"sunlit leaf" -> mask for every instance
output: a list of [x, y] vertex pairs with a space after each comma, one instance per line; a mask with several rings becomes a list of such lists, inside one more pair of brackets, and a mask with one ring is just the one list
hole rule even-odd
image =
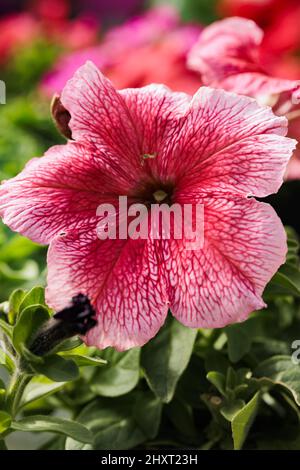
[[181, 375], [186, 368], [191, 356], [195, 339], [197, 334], [197, 330], [185, 327], [174, 319], [169, 319], [157, 336], [144, 346], [142, 350], [141, 361], [142, 366], [145, 372], [146, 378], [152, 391], [161, 399], [165, 402], [169, 402], [173, 398], [177, 383]]
[[102, 396], [113, 397], [122, 395], [132, 390], [136, 385], [139, 379], [140, 349], [138, 348], [135, 348], [123, 353], [118, 352], [111, 349], [103, 352], [103, 356], [107, 361], [107, 365], [98, 371], [93, 378], [91, 385], [91, 389], [96, 393]]
[[12, 422], [11, 427], [16, 430], [26, 432], [52, 432], [67, 435], [80, 442], [87, 443], [92, 443], [93, 439], [93, 435], [91, 433], [86, 427], [81, 424], [77, 422], [50, 416], [30, 416], [17, 421]]
[[276, 355], [260, 363], [258, 367], [254, 371], [254, 380], [258, 377], [262, 385], [270, 386], [277, 385], [283, 387], [289, 391], [298, 405], [300, 406], [300, 365], [293, 363], [290, 356], [282, 356]]
[[234, 449], [238, 450], [242, 448], [254, 420], [258, 411], [260, 400], [260, 394], [258, 391], [251, 400], [242, 408], [235, 414], [233, 418], [231, 423], [233, 440], [234, 444]]
[[0, 410], [0, 435], [3, 433], [10, 427], [11, 423], [11, 416], [6, 412]]
[[63, 357], [56, 354], [57, 355], [52, 355], [43, 357], [43, 364], [35, 363], [36, 364], [31, 363], [32, 368], [34, 369], [36, 373], [44, 375], [51, 380], [58, 382], [63, 382], [76, 380], [79, 376], [79, 370], [75, 362], [71, 359], [64, 359]]
[[95, 437], [94, 446], [84, 446], [75, 440], [68, 438], [66, 444], [66, 450], [93, 449], [97, 450], [106, 449], [115, 450], [132, 448], [140, 444], [146, 440], [154, 438], [158, 430], [162, 405], [160, 401], [149, 392], [135, 392], [124, 396], [116, 398], [100, 398], [85, 407], [78, 417], [78, 421], [87, 426], [92, 432]]

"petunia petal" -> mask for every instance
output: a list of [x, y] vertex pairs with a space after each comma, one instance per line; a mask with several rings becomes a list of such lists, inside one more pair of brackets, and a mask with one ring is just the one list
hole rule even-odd
[[185, 93], [173, 92], [163, 85], [158, 85], [154, 84], [137, 89], [125, 89], [120, 92], [126, 103], [133, 121], [136, 123], [137, 137], [140, 143], [141, 153], [141, 162], [146, 171], [149, 169], [152, 175], [159, 177], [159, 172], [160, 160], [168, 157], [172, 143], [177, 138], [178, 130], [178, 121], [185, 113], [188, 109], [192, 97]]
[[133, 122], [130, 114], [121, 94], [117, 92], [110, 81], [105, 77], [102, 74], [92, 62], [87, 62], [84, 66], [80, 67], [74, 75], [72, 79], [68, 81], [61, 95], [61, 102], [71, 115], [71, 119], [69, 125], [72, 131], [72, 136], [74, 140], [87, 142], [91, 141], [102, 150], [111, 152], [119, 156], [119, 164], [124, 165], [135, 172], [140, 169], [140, 152], [136, 135], [135, 123]]
[[176, 173], [180, 182], [180, 188], [191, 188], [195, 186], [204, 192], [212, 192], [216, 191], [259, 196], [264, 196], [277, 191], [282, 183], [285, 169], [296, 143], [293, 139], [283, 137], [287, 134], [287, 118], [275, 116], [270, 108], [259, 106], [254, 99], [237, 95], [220, 90], [202, 87], [194, 97], [177, 136], [173, 143], [172, 157], [165, 160], [160, 171], [164, 174]]
[[101, 152], [91, 144], [83, 145], [71, 142], [66, 145], [52, 147], [44, 157], [31, 160], [19, 175], [3, 183], [0, 187], [0, 214], [4, 222], [12, 229], [26, 236], [39, 243], [49, 243], [51, 239], [59, 233], [75, 227], [86, 226], [95, 227], [96, 219], [96, 210], [99, 204], [106, 202], [115, 202], [120, 194], [126, 194], [137, 184], [133, 174], [127, 173], [110, 159], [107, 163], [107, 153]]
[[159, 251], [154, 241], [148, 240], [110, 240], [102, 241], [95, 238], [94, 234], [74, 231], [65, 236], [59, 237], [51, 243], [48, 256], [48, 277], [47, 300], [51, 306], [58, 309], [65, 305], [67, 299], [80, 292], [87, 294], [96, 308], [98, 325], [88, 333], [86, 340], [87, 344], [102, 349], [111, 345], [120, 351], [136, 346], [141, 346], [154, 336], [163, 324], [168, 311], [168, 305], [164, 280], [160, 270]]
[[222, 88], [226, 90], [262, 99], [269, 101], [273, 95], [292, 90], [299, 86], [299, 82], [292, 80], [280, 79], [269, 76], [261, 64], [260, 48], [263, 38], [263, 32], [252, 20], [236, 17], [218, 21], [207, 27], [201, 34], [197, 43], [190, 52], [188, 62], [190, 68], [199, 72], [204, 84]]
[[260, 104], [264, 105], [265, 104], [271, 106], [278, 100], [278, 95], [289, 91], [290, 97], [300, 84], [300, 82], [296, 81], [286, 80], [270, 76], [264, 73], [258, 72], [245, 72], [232, 75], [223, 78], [220, 87], [226, 90], [234, 92], [243, 95], [251, 96], [256, 98]]
[[271, 206], [252, 199], [230, 198], [214, 198], [198, 199], [204, 206], [204, 247], [198, 250], [187, 250], [181, 240], [165, 242], [164, 252], [166, 269], [169, 274], [169, 294], [170, 308], [175, 317], [187, 326], [209, 328], [222, 327], [228, 324], [245, 320], [252, 311], [263, 308], [265, 305], [261, 297], [264, 287], [284, 261], [286, 253], [286, 235], [280, 220]]
[[202, 78], [205, 84], [209, 84], [216, 83], [226, 76], [236, 73], [255, 70], [254, 64], [258, 59], [258, 47], [261, 43], [263, 38], [263, 31], [253, 21], [242, 18], [234, 17], [214, 22], [203, 30], [199, 37], [198, 41], [191, 50], [188, 57], [188, 64], [190, 68], [201, 73]]

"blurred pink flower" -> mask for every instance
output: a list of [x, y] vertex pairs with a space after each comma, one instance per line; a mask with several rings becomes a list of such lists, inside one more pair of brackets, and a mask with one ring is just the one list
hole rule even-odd
[[5, 17], [0, 19], [0, 63], [2, 63], [19, 47], [25, 44], [30, 42], [36, 38], [39, 32], [39, 29], [37, 23], [34, 18], [30, 15], [26, 13], [21, 13]]
[[95, 44], [98, 40], [99, 26], [98, 22], [90, 16], [81, 16], [74, 19], [61, 21], [55, 24], [51, 23], [47, 23], [43, 25], [43, 31], [49, 39], [59, 44], [63, 44], [62, 48], [71, 51], [85, 48]]
[[[271, 105], [276, 115], [285, 115], [290, 121], [289, 136], [300, 139], [300, 81], [283, 79], [271, 76], [265, 68], [264, 56], [261, 47], [263, 39], [263, 32], [253, 21], [241, 18], [233, 17], [216, 22], [206, 28], [201, 34], [198, 41], [189, 53], [188, 60], [189, 67], [193, 70], [199, 72], [202, 82], [207, 85], [254, 97], [261, 103]], [[291, 163], [292, 172], [288, 170], [287, 178], [300, 178], [300, 153], [296, 152]]]
[[265, 35], [265, 46], [276, 60], [276, 55], [299, 50], [300, 46], [300, 30], [299, 26], [300, 20], [300, 7], [299, 0], [220, 0], [218, 3], [218, 10], [221, 16], [236, 16], [248, 18], [254, 20], [260, 27], [264, 29]]
[[92, 60], [113, 82], [117, 88], [138, 87], [153, 83], [163, 83], [173, 89], [193, 93], [199, 86], [199, 76], [186, 68], [186, 55], [199, 36], [200, 27], [192, 25], [182, 25], [178, 15], [173, 8], [162, 7], [148, 11], [143, 15], [109, 31], [100, 45], [83, 51], [65, 56], [58, 63], [53, 70], [49, 72], [43, 80], [42, 87], [45, 92], [50, 95], [61, 91], [68, 79], [72, 77], [76, 70], [88, 60]]
[[[70, 297], [80, 292], [88, 295], [97, 311], [98, 326], [89, 332], [86, 338], [87, 344], [102, 348], [113, 346], [120, 350], [142, 345], [155, 335], [164, 322], [169, 308], [177, 319], [187, 326], [213, 328], [245, 320], [251, 311], [265, 307], [261, 296], [266, 284], [285, 260], [286, 250], [286, 237], [284, 229], [272, 207], [249, 196], [264, 196], [279, 190], [287, 162], [294, 148], [294, 141], [286, 138], [287, 122], [285, 118], [275, 116], [270, 108], [260, 106], [252, 99], [223, 91], [203, 87], [192, 97], [184, 93], [175, 93], [161, 85], [152, 85], [142, 88], [117, 91], [91, 62], [79, 69], [63, 90], [60, 100], [72, 117], [69, 123], [73, 140], [64, 145], [52, 147], [44, 157], [32, 160], [18, 176], [3, 183], [0, 189], [0, 212], [4, 222], [12, 229], [39, 243], [49, 244], [47, 300], [54, 309], [61, 309]], [[99, 240], [96, 231], [97, 221], [96, 210], [100, 203], [112, 203], [117, 208], [119, 195], [127, 195], [129, 203], [138, 202], [146, 204], [161, 189], [166, 190], [171, 204], [204, 204], [204, 246], [198, 249], [187, 251], [184, 239], [115, 239]], [[144, 159], [145, 154], [152, 154], [154, 158]]]
[[50, 4], [48, 0], [32, 0], [32, 4], [31, 11], [33, 16], [36, 17], [40, 25], [41, 33], [53, 41], [62, 44], [63, 49], [73, 50], [77, 49], [81, 49], [95, 44], [98, 36], [99, 22], [92, 14], [80, 14], [71, 20], [71, 4], [70, 0], [51, 0]]
[[72, 50], [90, 46], [95, 44], [98, 36], [99, 24], [90, 16], [79, 16], [73, 20], [69, 19], [68, 2], [53, 0], [49, 9], [49, 1], [46, 6], [44, 1], [36, 3], [34, 8], [26, 12], [16, 13], [12, 15], [6, 16], [0, 19], [0, 62], [3, 63], [21, 48], [27, 47], [33, 42], [40, 39], [44, 39], [59, 44], [63, 49]]

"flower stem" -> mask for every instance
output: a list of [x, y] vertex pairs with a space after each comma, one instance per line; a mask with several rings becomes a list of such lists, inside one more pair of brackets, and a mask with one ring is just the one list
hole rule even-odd
[[20, 403], [26, 386], [30, 382], [31, 376], [16, 369], [15, 374], [11, 377], [11, 381], [7, 393], [7, 406], [13, 418], [15, 417], [18, 412]]

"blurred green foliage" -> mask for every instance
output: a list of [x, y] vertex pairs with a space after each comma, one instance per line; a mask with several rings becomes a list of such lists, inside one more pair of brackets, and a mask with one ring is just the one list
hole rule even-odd
[[50, 117], [49, 102], [42, 99], [35, 92], [28, 95], [15, 97], [8, 100], [7, 104], [0, 107], [0, 124], [2, 131], [0, 135], [0, 176], [2, 180], [16, 175], [24, 166], [29, 159], [40, 156], [52, 145], [63, 142], [56, 129]]
[[199, 22], [205, 25], [210, 23], [218, 18], [216, 11], [216, 5], [219, 0], [170, 0], [166, 2], [165, 0], [150, 0], [150, 5], [162, 5], [169, 4], [175, 6], [180, 13], [184, 21]]
[[[35, 85], [36, 80], [31, 82], [33, 74], [25, 80], [24, 70], [36, 74], [35, 79], [39, 76], [41, 71], [48, 62], [39, 65], [39, 75], [25, 60], [18, 56], [12, 73], [12, 65], [9, 65], [5, 73], [10, 75], [7, 81], [7, 103], [0, 106], [0, 180], [8, 179], [19, 173], [23, 168], [27, 161], [34, 157], [40, 157], [52, 145], [64, 142], [51, 120], [49, 109], [49, 102], [40, 96], [37, 91], [32, 91], [28, 88]], [[45, 257], [45, 249], [18, 235], [13, 233], [0, 222], [0, 301], [5, 300], [15, 287], [22, 286], [29, 287], [38, 282], [44, 283]], [[21, 94], [14, 94], [17, 90]]]
[[45, 258], [45, 248], [40, 246], [21, 236], [13, 233], [1, 223], [0, 228], [0, 302], [5, 300], [15, 287], [29, 287], [39, 283], [44, 284]]
[[[6, 105], [0, 107], [0, 126], [2, 130], [0, 137], [0, 179], [7, 179], [19, 173], [29, 159], [41, 156], [52, 145], [63, 142], [50, 118], [49, 103], [39, 99], [37, 94], [31, 92], [28, 96], [11, 98]], [[39, 246], [17, 234], [13, 233], [0, 222], [0, 301], [5, 300], [14, 287], [21, 286], [32, 286], [37, 281], [44, 282], [45, 258], [45, 248]]]
[[26, 94], [37, 86], [44, 72], [49, 70], [62, 50], [62, 48], [56, 44], [48, 41], [42, 37], [35, 40], [31, 43], [27, 45], [18, 47], [7, 63], [5, 65], [1, 73], [1, 79], [4, 80], [7, 85], [7, 95], [8, 99], [17, 94], [21, 96], [26, 96]]
[[[1, 69], [1, 79], [5, 81], [7, 94], [6, 104], [0, 106], [0, 180], [8, 179], [19, 173], [23, 168], [27, 161], [34, 157], [40, 157], [51, 146], [63, 142], [51, 119], [49, 109], [51, 104], [38, 92], [38, 84], [42, 75], [51, 65], [59, 53], [59, 47], [41, 39], [25, 47], [19, 48], [8, 62]], [[4, 301], [15, 287], [30, 287], [37, 283], [44, 283], [45, 261], [46, 249], [19, 235], [12, 232], [0, 222], [0, 301]]]

